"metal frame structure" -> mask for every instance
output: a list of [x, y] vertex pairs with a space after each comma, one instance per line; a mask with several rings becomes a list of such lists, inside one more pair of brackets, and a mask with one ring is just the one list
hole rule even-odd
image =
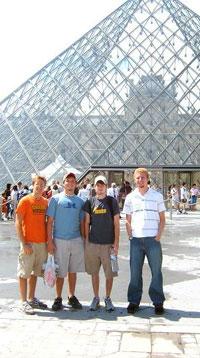
[[[177, 0], [128, 0], [121, 6], [38, 72], [0, 103], [0, 132], [1, 136], [0, 151], [0, 178], [1, 188], [8, 182], [30, 182], [30, 173], [41, 173], [58, 158], [62, 158], [61, 172], [71, 166], [83, 175], [93, 168], [127, 168], [140, 166], [170, 168], [178, 167], [200, 168], [200, 77], [199, 73], [200, 67], [200, 17]], [[57, 176], [62, 173], [56, 169], [52, 176]]]

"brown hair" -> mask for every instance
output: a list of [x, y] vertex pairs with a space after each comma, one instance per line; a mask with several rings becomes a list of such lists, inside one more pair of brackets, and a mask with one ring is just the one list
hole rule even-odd
[[32, 180], [32, 182], [33, 186], [37, 179], [38, 180], [39, 179], [43, 181], [46, 186], [47, 179], [46, 181], [46, 178], [44, 176], [36, 175], [35, 175]]
[[149, 174], [147, 169], [145, 168], [137, 168], [134, 172], [134, 177], [138, 174], [142, 174], [142, 173], [146, 175], [146, 176], [149, 181]]

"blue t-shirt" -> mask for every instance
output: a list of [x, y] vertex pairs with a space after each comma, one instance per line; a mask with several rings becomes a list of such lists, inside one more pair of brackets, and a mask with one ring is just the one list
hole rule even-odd
[[81, 236], [80, 231], [80, 221], [84, 219], [84, 213], [82, 209], [84, 202], [83, 200], [75, 195], [71, 196], [67, 196], [64, 192], [56, 195], [51, 198], [47, 211], [47, 216], [54, 217], [53, 232], [53, 237], [55, 238], [68, 240], [80, 237]]

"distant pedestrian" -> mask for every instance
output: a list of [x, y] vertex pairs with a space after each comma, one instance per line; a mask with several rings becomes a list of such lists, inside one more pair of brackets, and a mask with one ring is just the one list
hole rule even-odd
[[49, 200], [52, 196], [52, 191], [51, 186], [47, 186], [47, 189], [46, 187], [43, 193], [43, 196]]
[[57, 184], [53, 184], [51, 188], [52, 196], [53, 196], [59, 193], [59, 188]]
[[196, 184], [193, 184], [190, 190], [191, 198], [191, 210], [194, 210], [192, 211], [196, 210], [196, 206], [197, 200], [199, 193], [199, 191], [197, 187], [196, 188]]
[[116, 183], [112, 182], [114, 183], [112, 183], [110, 188], [108, 188], [107, 193], [107, 195], [114, 197], [118, 202], [119, 196], [119, 190], [117, 186], [116, 187]]
[[1, 218], [3, 221], [7, 221], [7, 214], [6, 195], [4, 191], [1, 195], [1, 201], [0, 199], [1, 205]]
[[88, 191], [88, 197], [89, 199], [92, 195], [92, 184], [90, 182], [89, 178], [86, 178], [84, 184], [86, 184], [86, 188]]
[[15, 222], [16, 214], [16, 210], [18, 203], [18, 189], [17, 185], [13, 185], [11, 192], [11, 216], [14, 220]]
[[186, 210], [186, 204], [188, 201], [189, 197], [189, 193], [187, 189], [187, 184], [184, 182], [183, 182], [181, 187], [180, 190], [180, 194], [182, 206], [182, 213], [184, 214], [188, 214]]
[[77, 195], [85, 202], [90, 197], [88, 189], [86, 188], [87, 186], [85, 183], [82, 188], [80, 188]]
[[177, 214], [181, 214], [182, 212], [182, 210], [180, 208], [180, 195], [178, 186], [175, 184], [173, 184], [171, 190], [172, 206], [173, 207], [176, 209]]
[[7, 210], [6, 215], [6, 219], [11, 219], [11, 210], [12, 212], [11, 203], [11, 185], [9, 182], [6, 186], [5, 192], [3, 193], [5, 193], [6, 203]]

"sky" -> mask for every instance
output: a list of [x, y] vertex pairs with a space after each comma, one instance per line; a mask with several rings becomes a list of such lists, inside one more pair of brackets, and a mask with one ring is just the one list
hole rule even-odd
[[[126, 1], [124, 0], [16, 0], [0, 1], [0, 44], [1, 48], [0, 65], [0, 102], [2, 100], [30, 77], [77, 40], [88, 31], [118, 7]], [[200, 15], [200, 0], [182, 0], [183, 5], [184, 4]]]

